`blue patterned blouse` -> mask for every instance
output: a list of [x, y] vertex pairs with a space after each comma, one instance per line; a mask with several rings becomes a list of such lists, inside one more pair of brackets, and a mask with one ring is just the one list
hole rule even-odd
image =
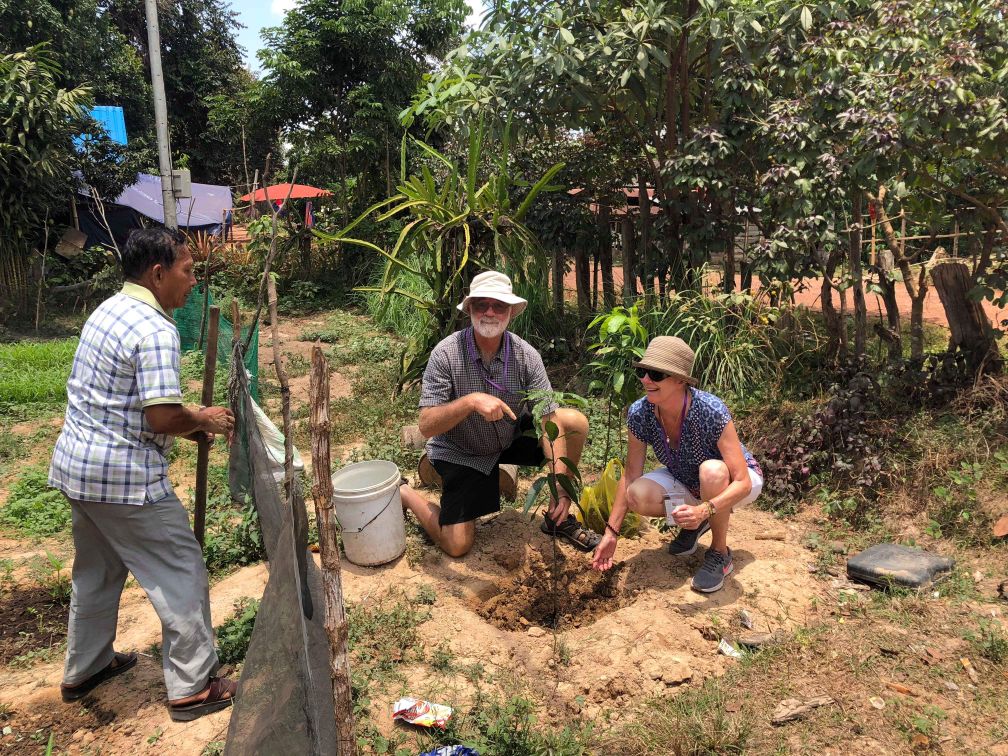
[[[666, 442], [666, 435], [655, 412], [654, 405], [643, 397], [632, 404], [628, 412], [627, 427], [634, 436], [652, 447], [658, 460], [667, 467], [670, 473], [688, 488], [693, 495], [699, 498], [699, 467], [702, 462], [709, 459], [723, 459], [717, 444], [725, 428], [731, 420], [731, 416], [724, 402], [715, 395], [690, 387], [692, 400], [687, 411], [678, 447], [671, 450]], [[742, 449], [748, 467], [762, 476], [762, 470], [752, 454], [743, 445]]]

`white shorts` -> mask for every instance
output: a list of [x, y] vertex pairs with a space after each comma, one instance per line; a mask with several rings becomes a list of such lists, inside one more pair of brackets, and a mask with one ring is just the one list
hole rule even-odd
[[[695, 505], [701, 502], [693, 495], [683, 483], [673, 476], [667, 468], [662, 467], [642, 476], [645, 479], [652, 480], [660, 484], [673, 499], [678, 500], [681, 496], [682, 504]], [[748, 496], [733, 506], [739, 506], [752, 503], [761, 493], [764, 481], [761, 475], [751, 468], [747, 468], [752, 486], [751, 491]]]

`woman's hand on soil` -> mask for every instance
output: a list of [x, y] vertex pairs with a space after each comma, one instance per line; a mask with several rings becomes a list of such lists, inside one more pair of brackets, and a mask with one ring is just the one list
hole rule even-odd
[[592, 562], [592, 568], [599, 571], [605, 571], [612, 567], [617, 542], [615, 537], [607, 531], [603, 536], [599, 544], [596, 548]]

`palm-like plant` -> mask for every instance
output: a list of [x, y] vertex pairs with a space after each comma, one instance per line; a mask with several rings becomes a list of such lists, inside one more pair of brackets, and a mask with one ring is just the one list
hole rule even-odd
[[[519, 201], [514, 198], [522, 183], [507, 173], [508, 136], [503, 137], [501, 156], [484, 180], [479, 181], [483, 143], [483, 125], [471, 131], [464, 166], [419, 139], [409, 138], [433, 163], [438, 175], [425, 164], [418, 175], [406, 175], [407, 136], [403, 139], [401, 151], [401, 180], [396, 194], [372, 206], [340, 232], [331, 235], [315, 232], [323, 239], [361, 246], [383, 256], [386, 263], [380, 287], [359, 287], [358, 291], [378, 292], [384, 302], [388, 297], [405, 297], [426, 313], [429, 325], [421, 336], [410, 340], [401, 357], [398, 390], [420, 379], [432, 348], [452, 330], [466, 282], [481, 269], [503, 267], [518, 284], [524, 280], [529, 251], [539, 249], [535, 237], [521, 222], [536, 198], [563, 167], [563, 163], [554, 164], [529, 189]], [[389, 250], [351, 235], [354, 228], [373, 213], [377, 222], [403, 224], [395, 243]], [[431, 293], [427, 298], [398, 285], [398, 275], [406, 270], [425, 282]]]

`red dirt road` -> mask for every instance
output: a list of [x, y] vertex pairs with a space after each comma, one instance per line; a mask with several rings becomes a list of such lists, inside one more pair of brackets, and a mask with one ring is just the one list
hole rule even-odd
[[[803, 279], [795, 297], [796, 303], [810, 308], [821, 309], [821, 279]], [[947, 327], [947, 322], [944, 310], [936, 291], [930, 287], [925, 298], [924, 318], [927, 322]], [[885, 305], [877, 295], [866, 292], [866, 301], [870, 317], [885, 318]], [[984, 300], [983, 307], [995, 328], [1000, 326], [1001, 322], [1008, 319], [1008, 309], [999, 309], [989, 302]], [[897, 301], [901, 315], [908, 319], [911, 311], [911, 302], [904, 286], [900, 282], [896, 288]], [[565, 296], [571, 300], [576, 299], [576, 280], [572, 270], [566, 274], [564, 280]], [[622, 290], [623, 276], [622, 267], [614, 267], [613, 274], [617, 291]], [[839, 295], [834, 289], [832, 296], [834, 306], [839, 309]], [[852, 311], [853, 304], [852, 296], [848, 291], [847, 302], [848, 313]], [[720, 284], [720, 275], [711, 278], [711, 286]], [[760, 289], [758, 278], [754, 278], [754, 289]]]

